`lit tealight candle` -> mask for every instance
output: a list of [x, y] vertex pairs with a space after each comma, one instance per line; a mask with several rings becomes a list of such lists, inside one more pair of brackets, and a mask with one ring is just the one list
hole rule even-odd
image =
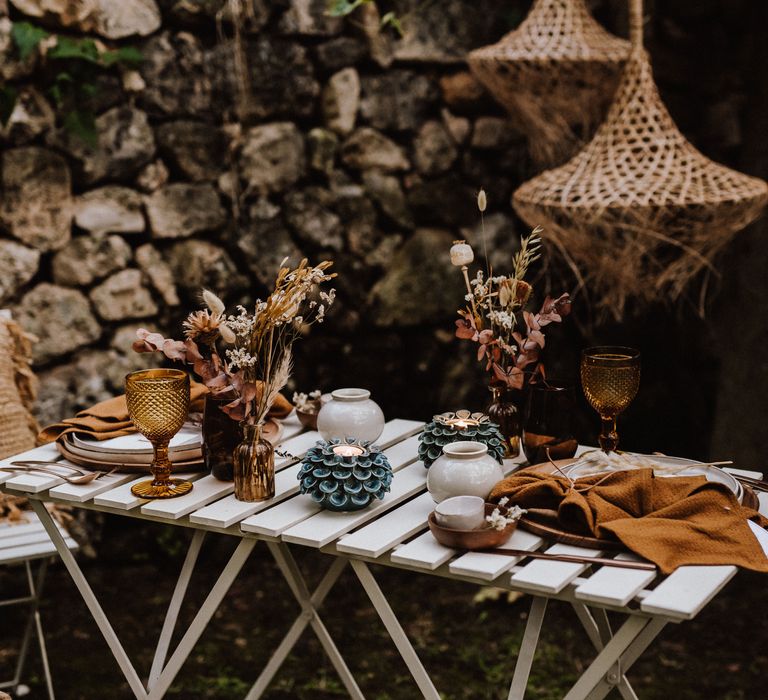
[[466, 422], [462, 420], [457, 420], [453, 425], [453, 427], [457, 430], [461, 431], [467, 428], [467, 424]]
[[333, 448], [333, 452], [338, 455], [344, 457], [357, 457], [363, 455], [365, 451], [361, 447], [353, 445], [338, 445]]

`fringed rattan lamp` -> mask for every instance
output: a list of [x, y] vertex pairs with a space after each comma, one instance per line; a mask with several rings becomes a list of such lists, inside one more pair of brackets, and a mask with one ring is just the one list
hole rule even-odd
[[[603, 124], [588, 145], [563, 166], [543, 173], [522, 185], [513, 196], [513, 206], [529, 225], [544, 225], [548, 238], [563, 254], [589, 291], [597, 308], [621, 319], [627, 301], [639, 306], [658, 300], [677, 300], [691, 280], [704, 270], [712, 270], [712, 259], [734, 234], [758, 217], [768, 197], [768, 187], [763, 180], [743, 174], [713, 162], [697, 151], [680, 133], [661, 100], [642, 41], [642, 0], [630, 0], [630, 12], [632, 51], [614, 101]], [[699, 305], [703, 312], [704, 284]]]
[[498, 43], [472, 51], [469, 55], [469, 64], [474, 74], [508, 111], [513, 119], [528, 136], [532, 158], [544, 168], [563, 163], [583, 146], [603, 119], [612, 99], [630, 48], [630, 43], [607, 32], [590, 15], [583, 0], [536, 0], [529, 14], [517, 29], [503, 37]]

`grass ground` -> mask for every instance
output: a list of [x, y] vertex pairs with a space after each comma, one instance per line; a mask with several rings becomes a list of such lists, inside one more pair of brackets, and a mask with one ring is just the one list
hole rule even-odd
[[[530, 599], [474, 601], [480, 587], [409, 572], [378, 568], [374, 572], [432, 677], [447, 700], [505, 698]], [[669, 626], [630, 671], [630, 680], [643, 700], [756, 699], [768, 697], [764, 680], [768, 674], [768, 627], [764, 614], [765, 577], [742, 572], [694, 622]], [[297, 614], [297, 607], [265, 547], [258, 546], [171, 690], [168, 697], [189, 700], [242, 698]], [[135, 523], [114, 516], [105, 520], [98, 560], [83, 562], [84, 570], [141, 675], [148, 672], [157, 635], [190, 535], [181, 529]], [[102, 638], [65, 570], [58, 563], [50, 572], [42, 611], [57, 694], [60, 700], [119, 700], [132, 697]], [[374, 700], [411, 700], [421, 696], [352, 573], [346, 571], [323, 607], [323, 617], [367, 698]], [[568, 605], [551, 603], [526, 697], [536, 700], [560, 699], [594, 654]], [[310, 632], [299, 643], [264, 697], [270, 700], [328, 700], [345, 697], [344, 689]], [[234, 547], [234, 538], [209, 537], [191, 587], [194, 602], [182, 610], [181, 626], [188, 624]], [[13, 641], [22, 623], [22, 614], [4, 609], [0, 618], [0, 668], [11, 669]], [[327, 565], [324, 556], [302, 549], [299, 558], [311, 584], [317, 581]], [[10, 592], [22, 578], [20, 569], [0, 569], [0, 593]], [[45, 697], [35, 656], [27, 677], [32, 699]]]

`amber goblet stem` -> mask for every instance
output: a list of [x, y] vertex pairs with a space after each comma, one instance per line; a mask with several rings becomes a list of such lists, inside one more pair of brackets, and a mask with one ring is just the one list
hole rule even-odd
[[616, 450], [619, 440], [617, 429], [617, 416], [605, 416], [601, 415], [601, 433], [599, 436], [599, 443], [602, 450], [607, 454]]
[[152, 487], [167, 487], [170, 481], [171, 467], [171, 462], [169, 458], [169, 441], [153, 442], [154, 453], [154, 457], [151, 469], [153, 476]]

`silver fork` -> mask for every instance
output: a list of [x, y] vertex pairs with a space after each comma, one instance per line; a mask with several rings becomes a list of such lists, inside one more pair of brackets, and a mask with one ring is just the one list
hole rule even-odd
[[104, 476], [110, 475], [119, 469], [115, 468], [108, 471], [89, 471], [79, 472], [73, 476], [67, 476], [55, 470], [40, 466], [21, 466], [17, 467], [1, 467], [0, 471], [15, 473], [46, 474], [60, 478], [70, 484], [81, 485], [87, 484]]

